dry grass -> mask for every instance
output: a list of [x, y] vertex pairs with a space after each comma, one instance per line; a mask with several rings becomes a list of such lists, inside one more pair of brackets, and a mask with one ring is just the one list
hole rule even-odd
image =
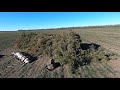
[[[13, 48], [9, 48], [12, 44], [11, 42], [15, 40], [19, 33], [13, 32], [0, 32], [0, 51], [1, 49], [0, 54], [6, 55], [5, 57], [1, 58], [0, 59], [0, 77], [3, 78], [27, 78], [25, 77], [30, 78], [67, 78], [89, 78], [116, 78], [120, 77], [120, 57], [119, 59], [120, 53], [120, 27], [110, 27], [105, 28], [95, 28], [77, 29], [72, 30], [74, 31], [80, 34], [80, 35], [84, 41], [85, 42], [91, 42], [96, 43], [100, 45], [106, 49], [111, 52], [116, 52], [114, 53], [118, 54], [118, 57], [106, 63], [98, 64], [100, 63], [91, 63], [91, 65], [89, 66], [84, 66], [79, 68], [78, 73], [77, 73], [74, 75], [70, 74], [69, 69], [67, 65], [63, 66], [60, 67], [51, 72], [47, 70], [44, 68], [44, 64], [49, 60], [49, 57], [41, 57], [36, 61], [24, 66], [23, 67], [23, 63], [14, 59], [10, 56], [9, 56], [12, 51], [14, 51], [14, 49]], [[68, 30], [50, 30], [46, 31], [42, 30], [43, 31], [36, 31], [34, 32], [47, 33], [59, 33], [68, 32]], [[10, 66], [12, 67], [7, 67]]]

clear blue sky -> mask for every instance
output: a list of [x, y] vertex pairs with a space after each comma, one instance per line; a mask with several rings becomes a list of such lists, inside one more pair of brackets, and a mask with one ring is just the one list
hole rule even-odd
[[64, 27], [81, 26], [98, 25], [116, 24], [120, 24], [120, 12], [0, 12], [0, 31], [8, 31], [12, 30], [12, 31], [20, 29], [36, 29], [47, 28]]

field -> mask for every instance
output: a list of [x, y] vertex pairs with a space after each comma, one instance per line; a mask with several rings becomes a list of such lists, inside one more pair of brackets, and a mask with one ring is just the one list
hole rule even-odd
[[[20, 32], [0, 32], [0, 55], [6, 55], [2, 57], [0, 57], [0, 77], [3, 78], [43, 78], [116, 78], [120, 77], [120, 37], [120, 26], [112, 27], [107, 26], [105, 27], [99, 27], [81, 28], [76, 28], [72, 29], [75, 32], [80, 34], [81, 38], [82, 38], [83, 42], [95, 43], [106, 49], [106, 50], [110, 52], [113, 52], [118, 56], [114, 58], [106, 63], [98, 64], [100, 63], [91, 63], [91, 65], [90, 66], [86, 65], [87, 66], [80, 67], [78, 72], [76, 75], [72, 75], [70, 74], [68, 66], [66, 65], [60, 67], [51, 72], [45, 69], [44, 67], [45, 63], [49, 60], [49, 57], [45, 56], [40, 56], [37, 61], [33, 62], [29, 64], [25, 65], [21, 62], [16, 60], [11, 56], [10, 55], [12, 51], [16, 51], [17, 50], [12, 47], [15, 39], [19, 36]], [[61, 29], [57, 30], [39, 30], [33, 31], [31, 32], [44, 33], [59, 33], [68, 32], [68, 30], [72, 30], [70, 29]], [[27, 31], [25, 32], [29, 32], [31, 31]]]

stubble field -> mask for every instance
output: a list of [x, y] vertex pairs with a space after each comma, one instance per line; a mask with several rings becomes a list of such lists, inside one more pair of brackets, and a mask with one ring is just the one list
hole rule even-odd
[[[49, 59], [50, 58], [46, 56], [42, 56], [38, 58], [38, 60], [29, 64], [25, 65], [22, 62], [18, 61], [11, 56], [11, 52], [14, 51], [18, 51], [12, 47], [13, 45], [14, 40], [19, 36], [20, 32], [0, 32], [0, 55], [6, 55], [2, 57], [0, 57], [0, 78], [116, 78], [120, 77], [120, 26], [115, 26], [117, 27], [102, 27], [96, 28], [98, 27], [82, 28], [72, 29], [75, 32], [80, 34], [81, 38], [82, 38], [83, 42], [95, 43], [98, 44], [110, 52], [114, 52], [117, 56], [111, 60], [106, 63], [101, 63], [103, 64], [97, 63], [91, 63], [91, 65], [89, 66], [85, 65], [87, 66], [80, 67], [77, 74], [73, 75], [72, 76], [69, 72], [69, 67], [66, 65], [60, 67], [51, 72], [47, 70], [44, 68], [45, 64]], [[63, 29], [59, 30], [41, 30], [33, 31], [31, 32], [44, 33], [59, 33], [68, 32], [68, 30], [72, 30], [70, 29]], [[31, 31], [26, 31], [29, 32]]]

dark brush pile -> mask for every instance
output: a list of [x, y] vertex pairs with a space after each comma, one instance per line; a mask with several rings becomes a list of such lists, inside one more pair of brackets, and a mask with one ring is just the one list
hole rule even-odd
[[114, 55], [115, 54], [110, 54], [102, 49], [100, 46], [101, 45], [91, 44], [86, 44], [82, 43], [82, 41], [80, 35], [75, 33], [72, 31], [68, 32], [70, 33], [56, 34], [45, 34], [39, 33], [41, 34], [31, 33], [28, 34], [26, 33], [24, 31], [16, 41], [15, 43], [15, 47], [30, 54], [37, 56], [42, 55], [48, 55], [48, 56], [53, 58], [57, 60], [62, 64], [60, 65], [68, 64], [70, 67], [72, 73], [74, 73], [77, 69], [79, 66], [90, 65], [91, 62], [105, 62], [109, 60], [110, 60], [110, 56]]

